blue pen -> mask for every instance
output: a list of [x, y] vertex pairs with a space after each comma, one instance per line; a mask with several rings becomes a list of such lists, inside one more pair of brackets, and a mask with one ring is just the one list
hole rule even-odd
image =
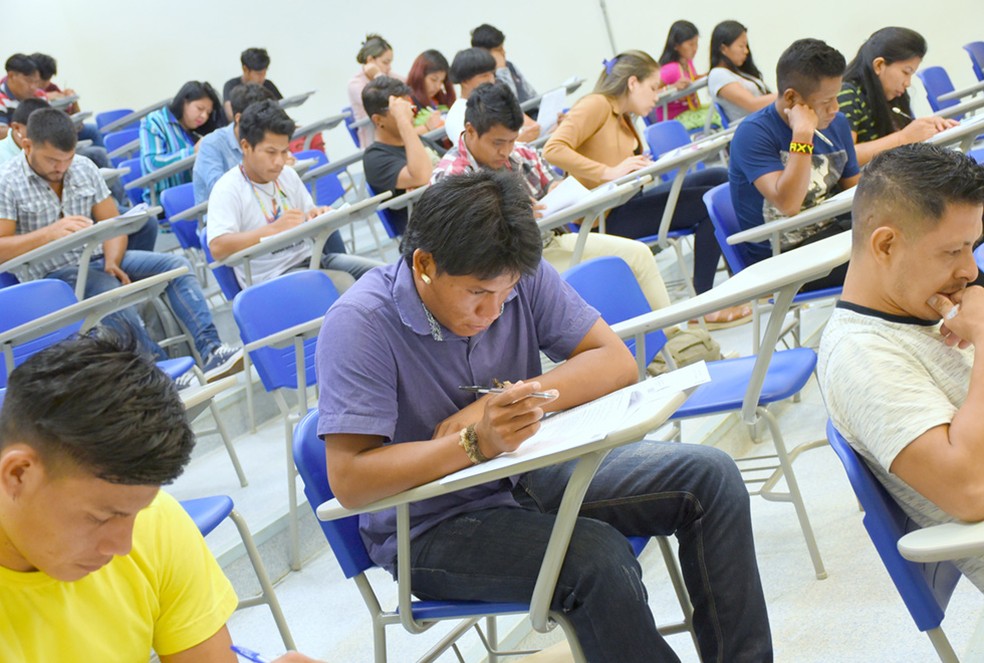
[[255, 663], [271, 663], [271, 660], [252, 650], [235, 645], [231, 645], [230, 649], [239, 656]]

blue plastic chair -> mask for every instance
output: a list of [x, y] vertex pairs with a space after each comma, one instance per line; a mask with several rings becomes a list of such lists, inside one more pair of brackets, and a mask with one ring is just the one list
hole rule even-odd
[[[398, 611], [388, 612], [380, 608], [379, 600], [364, 572], [376, 566], [369, 557], [359, 531], [359, 516], [351, 516], [335, 520], [318, 522], [346, 578], [354, 579], [371, 614], [375, 659], [377, 663], [386, 662], [386, 646], [385, 629], [387, 625], [401, 623]], [[496, 647], [494, 621], [496, 616], [529, 612], [530, 604], [521, 602], [435, 601], [413, 601], [412, 606], [413, 617], [417, 622], [431, 623], [444, 620], [465, 620], [441, 642], [444, 648], [439, 650], [435, 647], [430, 653], [436, 656], [449, 647], [459, 653], [454, 641], [484, 617], [488, 619], [489, 637], [486, 646], [489, 651], [489, 662], [498, 661], [503, 652], [492, 652]], [[312, 409], [301, 420], [294, 431], [293, 448], [294, 462], [303, 481], [305, 496], [315, 514], [319, 505], [334, 498], [327, 475], [325, 444], [317, 435], [318, 412]], [[685, 615], [684, 622], [659, 629], [665, 633], [691, 630], [689, 601], [686, 596], [677, 564], [664, 539], [658, 539]], [[646, 537], [627, 537], [637, 557], [649, 542]], [[561, 624], [570, 640], [575, 637], [562, 615], [556, 615], [555, 620]]]
[[[935, 112], [957, 105], [961, 101], [954, 99], [939, 102], [938, 97], [951, 92], [955, 90], [950, 78], [944, 68], [939, 66], [932, 66], [918, 71], [917, 74], [925, 89], [930, 107]], [[958, 120], [962, 118], [962, 114], [953, 118]]]
[[[141, 159], [139, 157], [122, 160], [119, 164], [119, 168], [130, 168], [130, 173], [121, 176], [121, 181], [124, 186], [135, 179], [142, 177], [142, 172]], [[126, 189], [126, 194], [132, 205], [138, 205], [144, 202], [144, 197], [145, 188]]]
[[[673, 150], [691, 143], [690, 135], [682, 124], [675, 120], [670, 120], [652, 124], [645, 128], [644, 136], [653, 159], [657, 159], [662, 155]], [[661, 179], [665, 182], [672, 180], [675, 176], [676, 170], [661, 175]], [[703, 163], [698, 163], [694, 169], [701, 170], [705, 167]]]
[[[344, 196], [345, 191], [337, 172], [327, 174], [306, 183], [307, 188], [312, 194], [315, 204], [319, 206], [333, 205]], [[318, 150], [304, 150], [295, 153], [295, 157], [299, 160], [314, 158], [318, 161], [313, 168], [320, 167], [330, 162], [325, 153]]]
[[356, 121], [351, 105], [341, 108], [341, 112], [348, 112], [349, 114], [344, 121], [345, 126], [357, 149], [361, 148], [358, 132], [358, 130], [352, 126]]
[[164, 190], [161, 194], [160, 201], [164, 211], [164, 216], [180, 245], [187, 252], [200, 251], [201, 247], [198, 232], [199, 221], [197, 218], [178, 221], [171, 221], [170, 217], [174, 216], [194, 206], [194, 184], [186, 183]]
[[722, 129], [728, 129], [730, 126], [730, 121], [721, 104], [714, 100], [713, 105], [719, 116], [721, 121]]
[[979, 81], [984, 81], [984, 41], [975, 41], [964, 45], [963, 48], [968, 54], [971, 60], [973, 70], [976, 76]]
[[[139, 129], [135, 128], [115, 131], [104, 136], [104, 144], [107, 152], [112, 152], [130, 143], [139, 138]], [[111, 162], [114, 167], [118, 167], [125, 159], [130, 158], [135, 154], [139, 154], [139, 145], [134, 152], [128, 155], [111, 157]]]
[[[233, 300], [233, 316], [239, 328], [244, 345], [262, 341], [272, 335], [298, 325], [322, 318], [339, 295], [330, 278], [321, 270], [304, 270], [288, 273], [242, 290]], [[307, 387], [316, 384], [314, 359], [318, 329], [313, 329], [311, 333], [298, 336], [294, 344], [288, 339], [284, 348], [263, 347], [249, 352], [250, 361], [256, 368], [265, 390], [273, 395], [284, 419], [288, 486], [291, 566], [295, 570], [300, 568], [295, 481], [296, 474], [291, 457], [291, 445], [294, 424], [307, 412]], [[297, 405], [291, 406], [283, 393], [288, 390], [294, 390]], [[301, 357], [296, 353], [300, 345]]]
[[[731, 245], [726, 241], [729, 236], [741, 231], [728, 183], [723, 183], [706, 192], [703, 198], [713, 224], [715, 235], [727, 264], [733, 273], [738, 273], [755, 262], [748, 250], [746, 243]], [[793, 334], [795, 347], [801, 345], [800, 332], [801, 328], [800, 309], [798, 305], [817, 300], [840, 296], [842, 288], [836, 287], [799, 293], [793, 298], [794, 310], [797, 324], [790, 330]], [[756, 347], [760, 337], [758, 309], [756, 304], [753, 330]]]
[[201, 227], [197, 232], [200, 247], [204, 256], [205, 260], [212, 272], [219, 286], [220, 290], [228, 301], [232, 302], [242, 289], [237, 279], [233, 268], [222, 265], [212, 265], [214, 259], [208, 246], [207, 227]]
[[[400, 237], [405, 232], [408, 218], [400, 218], [395, 212], [395, 210], [383, 209], [377, 209], [377, 215], [381, 222], [389, 237], [395, 239]], [[366, 182], [365, 185], [368, 197], [374, 197], [378, 193]], [[402, 210], [406, 213], [406, 209]]]
[[[97, 128], [102, 130], [102, 128], [115, 121], [133, 112], [132, 109], [121, 108], [102, 112], [95, 114], [95, 120]], [[139, 123], [135, 122], [123, 128], [127, 129], [137, 128]]]
[[[807, 347], [774, 352], [761, 392], [757, 398], [757, 412], [767, 424], [776, 449], [776, 455], [750, 458], [755, 471], [771, 471], [767, 478], [762, 479], [760, 474], [746, 475], [745, 480], [747, 484], [762, 484], [754, 493], [770, 501], [784, 501], [793, 503], [812, 559], [817, 577], [824, 578], [826, 574], [792, 466], [793, 461], [808, 445], [788, 451], [776, 420], [768, 410], [769, 404], [790, 398], [799, 393], [812, 376], [817, 360], [816, 353]], [[609, 256], [583, 262], [564, 273], [563, 277], [581, 296], [586, 302], [598, 310], [605, 322], [611, 325], [652, 312], [631, 271], [621, 258]], [[711, 382], [700, 385], [670, 419], [675, 421], [712, 414], [740, 411], [756, 360], [755, 356], [707, 362]], [[658, 332], [646, 336], [646, 364], [665, 343], [665, 336]], [[775, 485], [783, 477], [787, 483], [788, 492], [775, 491]], [[766, 459], [775, 459], [776, 465], [765, 464]]]
[[249, 529], [244, 519], [234, 508], [233, 500], [225, 494], [180, 501], [181, 505], [193, 520], [203, 536], [207, 536], [227, 518], [236, 526], [260, 587], [260, 594], [254, 597], [240, 600], [237, 606], [237, 610], [263, 604], [269, 607], [286, 649], [291, 650], [296, 649], [293, 639], [266, 569]]
[[19, 283], [19, 280], [12, 274], [8, 272], [0, 272], [0, 289], [15, 285]]
[[941, 626], [948, 603], [961, 573], [952, 562], [943, 562], [920, 564], [905, 559], [898, 551], [898, 541], [904, 534], [919, 528], [906, 514], [878, 480], [864, 461], [836, 429], [831, 421], [827, 424], [827, 438], [844, 467], [854, 491], [864, 511], [863, 523], [883, 563], [919, 630], [926, 633], [944, 662], [958, 660]]

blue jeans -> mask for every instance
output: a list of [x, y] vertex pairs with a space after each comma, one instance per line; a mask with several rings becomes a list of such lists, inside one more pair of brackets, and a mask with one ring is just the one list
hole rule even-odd
[[84, 123], [78, 133], [78, 140], [91, 140], [93, 145], [97, 147], [104, 147], [104, 143], [103, 134], [100, 132], [95, 123]]
[[[120, 265], [133, 282], [185, 266], [190, 272], [171, 281], [165, 291], [174, 313], [189, 331], [198, 352], [204, 361], [221, 342], [203, 294], [187, 260], [182, 257], [154, 252], [127, 250]], [[131, 307], [107, 317], [103, 323], [118, 329], [124, 328], [135, 337], [141, 348], [153, 354], [159, 359], [167, 359], [167, 354], [149, 336], [137, 311]], [[104, 271], [104, 261], [100, 258], [90, 263], [84, 296], [90, 297], [113, 289], [121, 285], [120, 281]], [[51, 272], [45, 277], [63, 280], [74, 287], [78, 271], [77, 266], [69, 266]]]
[[[732, 458], [717, 449], [696, 445], [644, 441], [613, 450], [602, 465], [587, 491], [553, 598], [552, 609], [564, 612], [571, 622], [587, 660], [628, 662], [678, 661], [677, 657], [658, 633], [642, 581], [642, 572], [624, 536], [677, 535], [682, 571], [694, 609], [694, 624], [703, 662], [760, 663], [772, 660], [770, 628], [754, 550], [747, 491]], [[522, 508], [486, 509], [449, 518], [412, 541], [412, 583], [415, 595], [423, 599], [510, 601], [529, 601], [567, 480], [574, 466], [572, 462], [523, 474], [513, 493]]]
[[344, 242], [339, 231], [335, 231], [329, 237], [324, 246], [321, 262], [321, 268], [347, 272], [357, 279], [373, 268], [384, 264], [378, 261], [360, 256], [347, 254]]

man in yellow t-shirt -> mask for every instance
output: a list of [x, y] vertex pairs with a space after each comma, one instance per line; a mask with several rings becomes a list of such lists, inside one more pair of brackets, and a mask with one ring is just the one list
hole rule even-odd
[[[151, 362], [117, 339], [92, 335], [59, 343], [31, 357], [11, 374], [0, 414], [0, 661], [12, 663], [113, 661], [145, 663], [154, 649], [163, 663], [236, 661], [226, 623], [238, 599], [194, 524], [175, 499], [158, 490], [181, 474], [195, 442], [174, 384]], [[281, 663], [304, 663], [312, 660], [294, 652], [276, 660]]]

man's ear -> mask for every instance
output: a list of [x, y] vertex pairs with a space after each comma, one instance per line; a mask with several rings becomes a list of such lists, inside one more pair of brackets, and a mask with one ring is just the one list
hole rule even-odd
[[790, 107], [794, 106], [801, 101], [801, 97], [796, 90], [792, 88], [788, 88], [782, 92], [781, 98], [783, 99], [785, 105]]
[[29, 156], [33, 147], [32, 141], [25, 135], [21, 140], [21, 147], [25, 155]]
[[40, 458], [36, 450], [29, 446], [22, 444], [15, 444], [6, 448], [0, 456], [0, 492], [9, 499], [14, 500], [18, 499], [30, 485], [34, 484], [44, 473]]
[[902, 238], [900, 230], [894, 226], [888, 225], [879, 225], [871, 234], [868, 241], [869, 247], [873, 258], [880, 263], [885, 263], [891, 261], [895, 256]]

